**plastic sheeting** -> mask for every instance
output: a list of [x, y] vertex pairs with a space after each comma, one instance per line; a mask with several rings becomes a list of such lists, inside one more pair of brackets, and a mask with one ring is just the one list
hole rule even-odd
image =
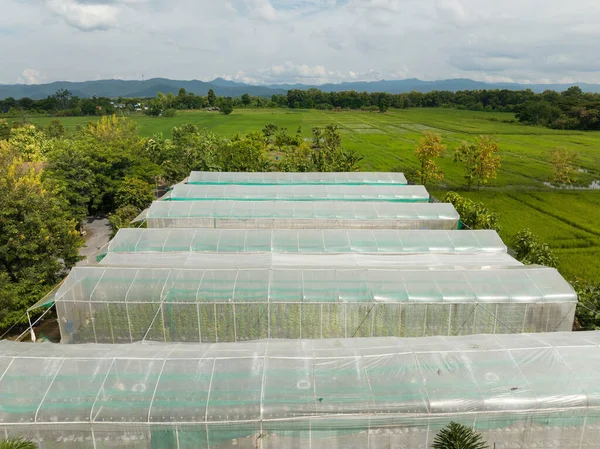
[[458, 228], [459, 215], [451, 204], [445, 203], [426, 204], [414, 203], [313, 201], [309, 202], [279, 201], [155, 201], [150, 208], [147, 218], [148, 228], [190, 228], [281, 229], [346, 229], [350, 228], [371, 229], [438, 229], [449, 230]]
[[289, 172], [192, 172], [187, 181], [190, 184], [207, 184], [278, 185], [316, 184], [323, 185], [362, 185], [366, 184], [383, 185], [406, 185], [407, 181], [403, 173], [365, 172], [313, 172], [309, 173]]
[[174, 201], [209, 200], [228, 200], [243, 201], [247, 200], [260, 201], [276, 200], [299, 201], [378, 201], [429, 203], [430, 196], [424, 186], [384, 186], [362, 185], [275, 185], [271, 186], [255, 185], [201, 185], [179, 184], [174, 186], [164, 199]]
[[433, 231], [427, 230], [406, 231], [386, 230], [275, 230], [165, 229], [147, 229], [121, 228], [100, 257], [107, 253], [192, 252], [228, 253], [249, 252], [306, 253], [308, 254], [335, 253], [411, 254], [420, 253], [472, 254], [477, 253], [507, 253], [507, 248], [496, 231], [490, 230]]
[[556, 270], [548, 268], [520, 267], [487, 270], [473, 269], [455, 270], [444, 268], [438, 270], [368, 269], [182, 269], [90, 267], [74, 268], [55, 296], [56, 306], [63, 342], [126, 343], [143, 340], [174, 342], [194, 342], [243, 341], [264, 338], [339, 338], [389, 336], [456, 335], [479, 333], [502, 333], [564, 331], [571, 329], [577, 301], [575, 292]]
[[439, 337], [419, 339], [378, 339], [277, 341], [208, 345], [61, 345], [0, 342], [0, 433], [33, 438], [42, 449], [149, 448], [238, 448], [242, 449], [329, 448], [381, 449], [386, 447], [429, 448], [437, 431], [453, 420], [480, 431], [485, 441], [495, 449], [534, 448], [584, 449], [597, 447], [600, 435], [600, 332], [497, 336]]
[[469, 254], [465, 255], [445, 254], [408, 254], [404, 255], [392, 254], [385, 255], [369, 254], [321, 254], [317, 255], [309, 254], [287, 253], [283, 254], [275, 253], [201, 253], [189, 252], [187, 253], [109, 253], [99, 264], [104, 266], [141, 267], [188, 268], [208, 269], [227, 268], [279, 268], [292, 267], [315, 268], [353, 268], [370, 267], [428, 269], [447, 267], [472, 267], [481, 268], [523, 266], [520, 262], [507, 254]]

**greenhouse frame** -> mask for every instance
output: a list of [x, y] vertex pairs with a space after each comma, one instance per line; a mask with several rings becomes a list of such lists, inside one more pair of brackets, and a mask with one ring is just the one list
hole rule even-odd
[[106, 248], [100, 251], [99, 258], [111, 253], [184, 253], [188, 252], [231, 253], [262, 252], [319, 254], [343, 254], [350, 253], [373, 254], [412, 254], [423, 253], [448, 254], [507, 253], [507, 248], [496, 231], [490, 230], [450, 230], [412, 230], [356, 229], [290, 230], [268, 229], [247, 230], [243, 229], [158, 229], [124, 228], [119, 230]]
[[406, 229], [436, 229], [445, 230], [458, 229], [460, 217], [452, 205], [448, 203], [427, 203], [362, 202], [316, 201], [304, 202], [284, 201], [223, 201], [154, 201], [146, 215], [148, 228], [209, 228], [242, 229]]
[[0, 341], [0, 431], [6, 436], [30, 437], [41, 449], [154, 448], [198, 449], [202, 448], [279, 449], [283, 448], [348, 449], [429, 448], [437, 432], [453, 420], [481, 432], [484, 440], [495, 449], [536, 448], [584, 449], [597, 447], [600, 433], [600, 332], [550, 334], [443, 337], [416, 339], [382, 338], [377, 339], [269, 341], [228, 344], [37, 345]]
[[393, 336], [461, 335], [483, 333], [554, 332], [571, 330], [578, 296], [556, 270], [543, 267], [441, 269], [333, 269], [329, 268], [243, 269], [182, 269], [102, 267], [75, 267], [52, 297], [43, 299], [31, 309], [55, 303], [63, 343], [129, 343], [143, 340], [169, 342], [232, 342], [272, 338], [343, 338]]
[[266, 172], [196, 172], [192, 172], [187, 180], [187, 184], [231, 184], [254, 185], [348, 185], [404, 185], [408, 184], [406, 177], [402, 173], [382, 172]]
[[429, 203], [430, 195], [424, 186], [407, 186], [339, 185], [274, 185], [270, 186], [258, 185], [202, 185], [178, 184], [162, 199], [170, 201], [228, 200], [235, 201], [272, 201], [276, 200], [295, 201], [352, 201], [357, 202], [374, 201]]

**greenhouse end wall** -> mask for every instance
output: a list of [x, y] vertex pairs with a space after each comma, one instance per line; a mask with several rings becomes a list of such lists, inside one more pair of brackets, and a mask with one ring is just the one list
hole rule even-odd
[[600, 440], [600, 332], [569, 333], [451, 337], [292, 341], [272, 341], [211, 345], [155, 344], [111, 345], [61, 345], [6, 342], [0, 343], [0, 432], [7, 436], [29, 437], [43, 449], [133, 448], [137, 449], [216, 448], [278, 449], [285, 448], [352, 449], [430, 448], [436, 433], [453, 420], [481, 432], [487, 444], [498, 449], [526, 449], [543, 448], [574, 449], [595, 448]]

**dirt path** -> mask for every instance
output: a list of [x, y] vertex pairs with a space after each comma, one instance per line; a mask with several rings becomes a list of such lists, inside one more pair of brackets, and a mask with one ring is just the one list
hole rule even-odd
[[87, 233], [84, 237], [86, 241], [84, 246], [80, 250], [80, 255], [86, 258], [80, 261], [77, 265], [80, 266], [95, 262], [94, 256], [98, 251], [101, 248], [109, 242], [111, 233], [111, 228], [108, 219], [104, 218], [89, 217], [83, 226], [83, 230]]

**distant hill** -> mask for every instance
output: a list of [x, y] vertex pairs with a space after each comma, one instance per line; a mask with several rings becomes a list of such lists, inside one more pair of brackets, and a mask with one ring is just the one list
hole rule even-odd
[[600, 93], [600, 85], [580, 83], [568, 84], [536, 84], [528, 85], [512, 83], [487, 83], [464, 79], [456, 79], [433, 81], [424, 81], [416, 79], [394, 80], [384, 80], [369, 82], [356, 82], [318, 85], [288, 84], [277, 84], [264, 86], [250, 85], [226, 80], [219, 78], [209, 82], [194, 80], [181, 81], [162, 78], [156, 78], [143, 81], [135, 80], [106, 80], [79, 82], [58, 82], [36, 85], [0, 85], [0, 99], [28, 97], [34, 99], [41, 99], [53, 94], [60, 89], [67, 89], [74, 95], [81, 97], [103, 96], [112, 98], [123, 97], [154, 97], [159, 92], [177, 94], [181, 87], [197, 95], [206, 95], [209, 89], [213, 89], [218, 96], [227, 96], [238, 97], [246, 93], [252, 96], [270, 97], [274, 94], [286, 94], [288, 90], [316, 88], [328, 92], [337, 92], [347, 90], [354, 90], [360, 92], [386, 92], [395, 94], [416, 91], [425, 93], [435, 90], [459, 91], [464, 90], [499, 89], [517, 90], [530, 89], [538, 93], [550, 89], [562, 92], [572, 85], [579, 85], [584, 92]]

